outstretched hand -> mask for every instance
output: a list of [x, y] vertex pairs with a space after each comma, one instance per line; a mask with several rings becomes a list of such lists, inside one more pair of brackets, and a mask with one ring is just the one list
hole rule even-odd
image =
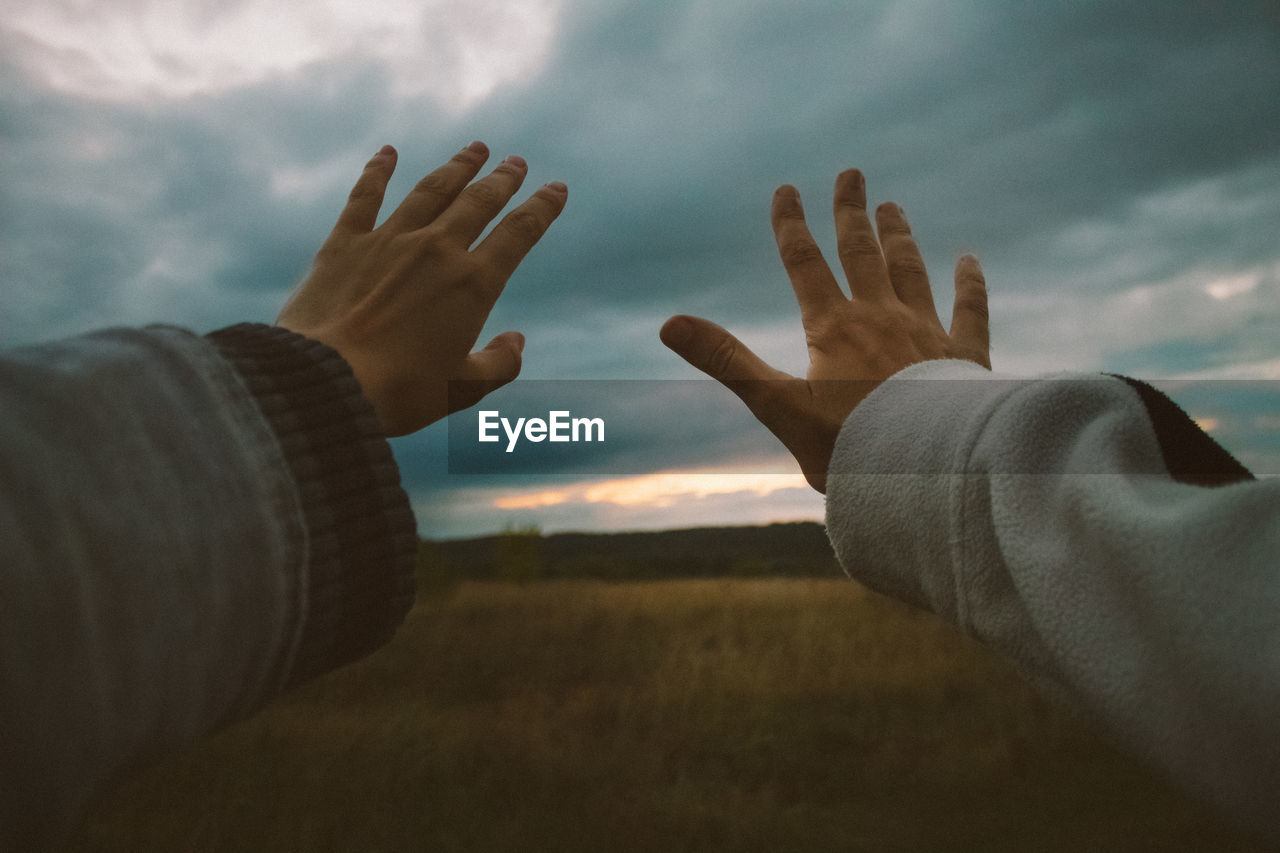
[[807, 228], [798, 193], [791, 185], [778, 188], [772, 202], [772, 222], [779, 252], [799, 302], [811, 364], [804, 380], [770, 367], [725, 329], [704, 319], [681, 315], [670, 318], [660, 331], [662, 341], [680, 356], [733, 391], [796, 458], [809, 484], [825, 494], [827, 471], [837, 435], [851, 411], [881, 382], [911, 363], [944, 358], [968, 359], [990, 369], [987, 296], [983, 274], [974, 256], [962, 256], [955, 267], [955, 305], [949, 332], [941, 326], [924, 265], [901, 208], [889, 202], [876, 208], [877, 237], [867, 213], [864, 177], [857, 169], [839, 174], [835, 184], [834, 211], [840, 262], [849, 281], [851, 298], [845, 296]]
[[[563, 209], [568, 192], [562, 183], [547, 184], [506, 216], [474, 250], [470, 247], [520, 188], [528, 169], [521, 157], [508, 157], [485, 178], [471, 183], [488, 157], [487, 147], [476, 141], [422, 180], [380, 227], [375, 225], [398, 155], [387, 145], [367, 163], [334, 229], [317, 254], [312, 271], [283, 307], [276, 324], [330, 345], [347, 360], [388, 435], [407, 434], [479, 401], [484, 395], [514, 379], [519, 373], [524, 340], [518, 332], [503, 332], [478, 351], [472, 351], [487, 317], [513, 271]], [[450, 395], [449, 380], [464, 380]]]

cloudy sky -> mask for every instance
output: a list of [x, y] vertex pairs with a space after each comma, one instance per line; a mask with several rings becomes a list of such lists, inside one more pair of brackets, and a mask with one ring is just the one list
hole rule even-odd
[[[1146, 378], [1280, 380], [1280, 13], [1273, 2], [826, 2], [742, 0], [162, 0], [0, 0], [0, 343], [8, 347], [111, 325], [169, 322], [204, 331], [241, 320], [270, 321], [329, 229], [363, 163], [385, 142], [402, 154], [389, 201], [473, 138], [530, 161], [529, 187], [560, 179], [571, 187], [567, 210], [511, 281], [485, 334], [519, 328], [528, 338], [522, 381], [492, 405], [529, 415], [552, 408], [610, 415], [606, 445], [563, 456], [559, 465], [470, 474], [466, 428], [440, 425], [394, 444], [425, 535], [461, 536], [535, 522], [545, 529], [617, 529], [821, 517], [821, 502], [745, 409], [662, 347], [656, 331], [670, 313], [695, 313], [725, 324], [777, 366], [802, 374], [806, 358], [793, 297], [774, 251], [767, 210], [775, 186], [798, 185], [817, 237], [835, 257], [828, 207], [834, 175], [852, 165], [867, 173], [871, 201], [897, 200], [908, 213], [948, 316], [951, 265], [962, 251], [980, 255], [992, 294], [994, 367], [1021, 376], [1062, 369], [1121, 372]], [[1245, 461], [1280, 473], [1274, 387], [1258, 382], [1248, 405], [1179, 385], [1189, 408]]]

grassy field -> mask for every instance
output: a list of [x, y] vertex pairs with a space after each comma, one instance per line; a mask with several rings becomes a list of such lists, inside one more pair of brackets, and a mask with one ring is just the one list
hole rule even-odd
[[906, 609], [842, 580], [706, 581], [606, 584], [583, 581], [460, 585], [447, 600], [420, 602], [393, 643], [376, 655], [285, 696], [258, 715], [170, 762], [135, 776], [99, 804], [69, 850], [366, 851], [446, 851], [1253, 850], [1203, 809], [1104, 745], [1073, 719], [1043, 702], [999, 662], [933, 618]]

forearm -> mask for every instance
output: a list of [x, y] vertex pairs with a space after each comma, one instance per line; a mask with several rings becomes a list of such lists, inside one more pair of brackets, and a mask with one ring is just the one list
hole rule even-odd
[[853, 412], [839, 439], [829, 474], [828, 527], [841, 561], [852, 574], [870, 585], [939, 613], [1008, 655], [1029, 678], [1099, 721], [1118, 739], [1246, 821], [1265, 826], [1270, 808], [1266, 793], [1280, 788], [1280, 738], [1273, 710], [1280, 705], [1280, 578], [1274, 573], [1280, 546], [1280, 483], [1249, 481], [1214, 489], [1177, 482], [1168, 469], [1155, 423], [1134, 389], [1119, 379], [1104, 377], [1034, 382], [993, 379], [984, 371], [950, 361], [911, 367], [881, 387]]
[[274, 332], [224, 332], [207, 341], [178, 329], [110, 332], [9, 354], [0, 364], [6, 410], [0, 422], [4, 492], [0, 496], [0, 692], [4, 841], [41, 836], [72, 817], [85, 800], [119, 769], [193, 741], [224, 722], [246, 715], [292, 683], [368, 652], [389, 636], [411, 602], [412, 519], [384, 439], [344, 364], [332, 352]]

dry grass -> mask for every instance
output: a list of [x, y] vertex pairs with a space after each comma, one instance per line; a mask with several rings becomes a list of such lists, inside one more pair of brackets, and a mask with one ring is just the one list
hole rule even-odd
[[535, 851], [1142, 849], [1163, 850], [1252, 849], [1208, 814], [1093, 738], [1085, 729], [1032, 694], [1018, 678], [947, 626], [841, 581], [763, 580], [616, 584], [549, 582], [526, 585], [464, 584], [445, 602], [422, 602], [393, 643], [374, 657], [308, 685], [180, 758], [136, 776], [100, 804], [69, 850], [358, 850]]

